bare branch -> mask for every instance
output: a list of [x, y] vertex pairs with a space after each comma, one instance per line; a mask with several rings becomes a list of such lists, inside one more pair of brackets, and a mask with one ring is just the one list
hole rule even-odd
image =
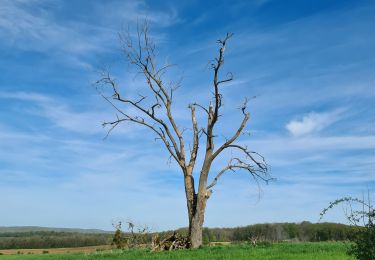
[[227, 78], [223, 80], [218, 81], [217, 83], [220, 84], [228, 82], [233, 80], [234, 78], [232, 73], [230, 72], [228, 73], [227, 74]]
[[190, 105], [192, 122], [193, 126], [193, 148], [191, 152], [189, 164], [189, 166], [192, 170], [193, 169], [196, 161], [197, 155], [199, 148], [199, 136], [198, 125], [195, 114], [195, 107], [194, 105]]
[[[120, 123], [120, 119], [116, 113], [117, 121], [117, 122], [112, 124], [111, 128], [108, 130], [106, 136], [102, 139], [107, 139], [109, 135], [116, 126]], [[105, 122], [102, 123], [103, 128], [106, 127], [107, 123]]]
[[174, 64], [167, 64], [165, 65], [156, 71], [155, 75], [159, 77], [163, 76], [163, 75], [168, 68], [175, 66]]
[[214, 152], [212, 156], [212, 160], [216, 158], [222, 151], [230, 146], [238, 137], [242, 132], [244, 128], [245, 127], [247, 122], [250, 117], [250, 114], [248, 113], [244, 113], [245, 116], [240, 126], [234, 135], [223, 144]]
[[139, 94], [141, 98], [137, 101], [133, 103], [135, 103], [137, 105], [143, 101], [145, 98], [146, 100], [146, 96], [143, 96]]
[[[142, 98], [136, 102], [131, 100], [122, 98], [120, 94], [117, 89], [117, 86], [115, 82], [110, 76], [109, 74], [106, 74], [106, 77], [100, 81], [106, 83], [104, 84], [108, 84], [111, 86], [114, 93], [111, 97], [115, 100], [121, 101], [120, 102], [129, 104], [143, 113], [156, 122], [162, 126], [167, 134], [169, 139], [172, 143], [175, 150], [175, 152], [178, 158], [180, 158], [180, 153], [177, 147], [177, 145], [167, 125], [160, 119], [155, 116], [153, 108], [151, 108], [152, 112], [150, 114], [149, 110], [139, 105], [139, 103], [146, 98], [142, 96]], [[104, 98], [119, 112], [124, 115], [125, 115], [122, 111], [121, 109], [120, 109], [111, 102], [108, 98], [104, 96], [104, 94], [100, 92], [103, 98]]]
[[[135, 101], [122, 97], [119, 92], [115, 81], [110, 77], [109, 73], [102, 74], [102, 79], [97, 82], [106, 85], [110, 85], [113, 93], [112, 98], [123, 103], [129, 104], [138, 110], [158, 124], [162, 126], [173, 148], [178, 159], [178, 163], [183, 167], [185, 164], [185, 154], [184, 141], [181, 133], [172, 115], [171, 106], [172, 108], [172, 92], [179, 86], [170, 87], [171, 94], [168, 94], [168, 89], [164, 85], [161, 77], [165, 70], [172, 65], [166, 65], [159, 69], [158, 70], [155, 60], [155, 47], [148, 35], [148, 25], [146, 22], [141, 29], [138, 24], [137, 31], [137, 46], [135, 49], [129, 35], [121, 35], [120, 38], [123, 43], [123, 51], [130, 64], [136, 65], [145, 77], [148, 86], [154, 95], [157, 102], [149, 108], [141, 107], [141, 103], [146, 97], [141, 95], [139, 100]], [[156, 107], [161, 109], [162, 105], [165, 110], [168, 120], [172, 127], [175, 135], [177, 136], [179, 143], [179, 147], [177, 144], [174, 136], [170, 130], [168, 125], [160, 118], [156, 117], [155, 112]]]
[[243, 103], [240, 107], [241, 110], [244, 115], [246, 116], [246, 112], [248, 101], [249, 101], [248, 98], [245, 98], [244, 102]]
[[214, 94], [215, 104], [213, 118], [212, 123], [212, 129], [217, 120], [219, 112], [218, 111], [222, 104], [221, 100], [222, 98], [221, 94], [219, 92], [219, 87], [220, 83], [223, 83], [232, 80], [230, 76], [227, 80], [222, 80], [221, 82], [218, 78], [219, 71], [221, 67], [224, 63], [224, 54], [227, 41], [233, 36], [233, 33], [227, 33], [223, 40], [218, 40], [217, 43], [219, 43], [220, 47], [219, 52], [219, 57], [215, 58], [215, 62], [211, 65], [214, 70], [214, 77], [213, 81], [214, 87]]
[[221, 177], [224, 172], [226, 172], [226, 171], [231, 169], [231, 165], [228, 165], [225, 167], [220, 171], [219, 172], [213, 180], [213, 182], [205, 188], [208, 189], [206, 190], [210, 189], [216, 185], [219, 178]]
[[[142, 27], [142, 29], [137, 28], [138, 44], [138, 49], [142, 49], [142, 51], [136, 52], [132, 45], [126, 44], [123, 49], [126, 56], [131, 64], [134, 64], [138, 67], [145, 77], [148, 85], [154, 94], [157, 100], [160, 100], [165, 109], [168, 120], [172, 127], [175, 135], [177, 136], [179, 143], [179, 148], [171, 132], [165, 123], [161, 123], [159, 118], [158, 123], [163, 125], [165, 131], [173, 145], [179, 158], [178, 162], [181, 166], [185, 166], [185, 154], [184, 141], [181, 133], [173, 117], [171, 109], [172, 105], [172, 98], [173, 92], [178, 86], [178, 84], [174, 87], [167, 88], [164, 84], [161, 78], [165, 70], [172, 65], [166, 65], [159, 69], [158, 70], [155, 58], [155, 46], [148, 35], [148, 25], [146, 22]], [[151, 117], [155, 120], [154, 108], [159, 107], [155, 105], [156, 106], [151, 107], [151, 112], [143, 108], [141, 111]], [[131, 42], [129, 39], [125, 43]], [[159, 102], [156, 103], [161, 105]], [[129, 102], [128, 103], [135, 105]]]
[[[129, 121], [135, 123], [146, 126], [147, 127], [156, 133], [163, 141], [165, 145], [169, 152], [172, 156], [177, 162], [179, 161], [179, 157], [178, 150], [174, 145], [170, 145], [168, 140], [162, 129], [163, 128], [158, 128], [162, 131], [155, 130], [157, 129], [153, 126], [145, 122], [144, 118], [140, 117], [133, 117], [125, 113], [120, 109], [107, 97], [101, 92], [97, 89], [100, 95], [116, 110], [124, 116], [124, 117], [120, 119], [117, 115], [117, 120], [110, 122], [105, 122], [102, 124], [105, 128], [106, 125], [111, 125], [112, 127], [109, 132], [110, 132], [120, 123], [125, 121]], [[169, 132], [169, 130], [162, 120], [158, 119], [154, 116], [150, 117], [163, 126], [165, 130]], [[132, 104], [134, 106], [142, 111], [144, 110], [143, 108], [131, 101], [128, 101], [124, 100], [123, 102]], [[115, 99], [120, 101], [123, 99], [121, 99], [118, 94]], [[151, 115], [146, 111], [145, 114], [149, 116]], [[174, 151], [171, 149], [174, 148]], [[109, 134], [108, 132], [107, 135]]]
[[203, 106], [197, 103], [193, 103], [193, 105], [198, 107], [205, 111], [207, 114], [208, 116], [209, 112], [204, 106]]
[[227, 166], [226, 166], [220, 171], [219, 172], [213, 180], [211, 184], [206, 187], [207, 190], [213, 188], [217, 183], [219, 179], [225, 172], [229, 170], [233, 171], [240, 170], [245, 170], [251, 174], [257, 182], [258, 179], [263, 181], [267, 183], [272, 180], [274, 179], [267, 175], [267, 168], [261, 167], [256, 163], [258, 167], [254, 167], [253, 165], [248, 163], [241, 159], [236, 157], [231, 159]]

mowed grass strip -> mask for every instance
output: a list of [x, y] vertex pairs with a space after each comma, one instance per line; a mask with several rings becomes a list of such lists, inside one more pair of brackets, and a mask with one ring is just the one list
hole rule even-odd
[[1, 259], [8, 260], [24, 259], [28, 260], [39, 259], [43, 260], [52, 259], [64, 260], [77, 259], [145, 259], [218, 259], [277, 259], [281, 260], [300, 259], [328, 259], [332, 260], [339, 259], [354, 259], [346, 256], [346, 244], [339, 242], [320, 242], [318, 243], [278, 243], [263, 247], [254, 247], [246, 245], [208, 246], [194, 250], [184, 250], [169, 252], [162, 252], [154, 253], [147, 250], [126, 250], [122, 251], [118, 250], [110, 251], [98, 252], [87, 254], [56, 254], [22, 255], [16, 255], [2, 256]]

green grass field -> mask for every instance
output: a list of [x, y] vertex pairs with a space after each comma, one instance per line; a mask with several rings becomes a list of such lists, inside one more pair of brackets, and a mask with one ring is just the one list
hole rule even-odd
[[210, 246], [195, 250], [183, 250], [179, 251], [154, 253], [145, 250], [106, 251], [87, 254], [50, 254], [28, 255], [17, 255], [1, 256], [1, 259], [10, 260], [24, 259], [29, 260], [39, 259], [43, 260], [52, 259], [109, 259], [196, 259], [278, 259], [282, 260], [299, 259], [328, 259], [332, 260], [337, 259], [354, 259], [346, 256], [346, 244], [338, 242], [323, 242], [319, 243], [281, 243], [263, 247], [254, 247], [247, 245]]

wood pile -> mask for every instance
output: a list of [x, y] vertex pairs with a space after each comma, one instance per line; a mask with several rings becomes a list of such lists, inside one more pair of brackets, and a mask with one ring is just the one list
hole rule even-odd
[[182, 236], [175, 232], [173, 234], [169, 236], [162, 240], [161, 241], [159, 235], [154, 236], [152, 242], [152, 251], [156, 252], [161, 251], [169, 251], [183, 249], [187, 249], [191, 247], [191, 244], [188, 238]]

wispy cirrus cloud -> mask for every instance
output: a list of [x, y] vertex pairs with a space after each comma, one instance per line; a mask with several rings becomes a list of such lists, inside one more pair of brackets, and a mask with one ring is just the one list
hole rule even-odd
[[40, 103], [47, 102], [51, 102], [52, 100], [51, 98], [46, 95], [45, 95], [38, 93], [21, 91], [17, 92], [7, 92], [3, 91], [1, 92], [0, 93], [0, 99], [12, 99], [26, 101], [36, 102]]
[[[68, 131], [80, 133], [93, 134], [101, 133], [104, 134], [105, 132], [100, 125], [107, 115], [109, 114], [99, 110], [83, 111], [78, 111], [72, 108], [66, 100], [62, 100], [43, 94], [32, 92], [24, 92], [0, 92], [0, 100], [4, 100], [22, 101], [24, 109], [23, 113], [48, 119], [54, 126]], [[27, 108], [30, 104], [34, 105], [30, 108]]]
[[[5, 0], [1, 2], [0, 13], [0, 36], [3, 40], [2, 43], [12, 48], [17, 48], [21, 50], [41, 52], [50, 56], [58, 56], [60, 60], [69, 64], [86, 68], [93, 69], [89, 61], [93, 55], [110, 52], [118, 49], [119, 43], [117, 38], [117, 34], [120, 30], [122, 25], [130, 25], [135, 26], [138, 20], [142, 21], [146, 19], [150, 21], [156, 26], [167, 26], [178, 21], [178, 16], [175, 9], [166, 9], [159, 11], [148, 8], [146, 1], [128, 1], [114, 2], [110, 4], [97, 3], [90, 3], [88, 7], [97, 18], [93, 20], [92, 17], [88, 20], [76, 18], [68, 21], [60, 19], [58, 11], [63, 4], [60, 0], [52, 3], [48, 1], [42, 0], [22, 1], [24, 0]], [[111, 16], [106, 15], [111, 12]], [[163, 34], [159, 34], [159, 39]]]
[[[76, 24], [68, 25], [57, 21], [51, 12], [41, 4], [46, 2], [41, 0], [29, 2], [23, 1], [12, 1], [4, 0], [0, 9], [0, 33], [3, 39], [7, 39], [3, 42], [7, 43], [14, 47], [29, 50], [56, 52], [61, 51], [74, 54], [79, 54], [83, 52], [90, 52], [100, 47], [92, 43], [86, 38], [82, 32], [83, 27]], [[33, 8], [33, 4], [38, 5], [38, 8]]]

